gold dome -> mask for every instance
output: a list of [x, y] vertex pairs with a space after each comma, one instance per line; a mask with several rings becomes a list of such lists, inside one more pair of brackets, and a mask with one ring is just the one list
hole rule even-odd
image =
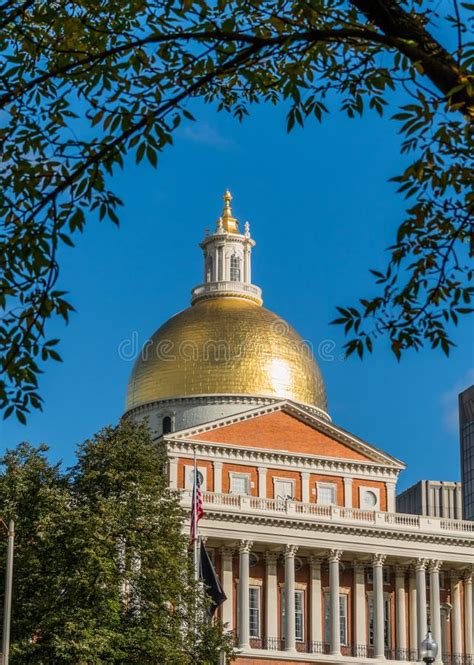
[[127, 410], [162, 399], [203, 395], [239, 395], [290, 399], [326, 411], [326, 396], [321, 374], [308, 347], [294, 329], [272, 312], [246, 299], [237, 297], [219, 297], [200, 301], [171, 318], [155, 333], [136, 362], [128, 385], [126, 405]]

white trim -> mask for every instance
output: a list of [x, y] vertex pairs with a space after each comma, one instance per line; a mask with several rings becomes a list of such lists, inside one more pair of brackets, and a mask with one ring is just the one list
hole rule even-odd
[[[189, 464], [184, 464], [184, 482], [185, 486], [184, 489], [191, 490], [193, 489], [194, 481], [194, 467]], [[198, 462], [197, 467], [198, 472], [202, 474], [203, 480], [201, 484], [201, 491], [207, 491], [207, 466], [200, 466]]]
[[229, 444], [188, 440], [179, 440], [167, 439], [166, 444], [169, 454], [183, 458], [192, 459], [194, 447], [201, 458], [248, 466], [255, 466], [262, 465], [276, 470], [281, 469], [288, 470], [289, 464], [296, 472], [303, 472], [316, 473], [320, 475], [336, 475], [342, 478], [348, 477], [367, 481], [368, 477], [374, 480], [385, 482], [396, 479], [400, 472], [393, 468], [371, 462], [365, 462], [343, 459], [320, 457], [312, 455], [305, 455], [269, 449], [251, 448]]
[[[249, 496], [251, 487], [251, 473], [229, 471], [229, 494], [236, 494], [240, 495]], [[234, 479], [241, 479], [245, 479], [247, 487], [246, 488], [246, 492], [242, 493], [243, 492], [237, 492], [232, 490], [232, 483]]]
[[[359, 486], [359, 505], [361, 509], [374, 510], [380, 510], [381, 501], [380, 498], [380, 488], [367, 485], [365, 486]], [[363, 498], [366, 493], [372, 493], [376, 498], [376, 503], [371, 506], [365, 506]]]
[[[292, 488], [291, 497], [291, 499], [294, 499], [295, 495], [295, 479], [274, 476], [272, 477], [273, 485], [273, 496], [274, 498], [278, 498], [276, 493], [275, 484], [277, 482], [282, 482], [291, 484]], [[284, 497], [282, 498], [286, 498], [288, 497]]]
[[[332, 505], [337, 506], [337, 483], [317, 481], [316, 484], [316, 503], [319, 505]], [[334, 500], [332, 503], [320, 502], [320, 498], [319, 494], [321, 489], [331, 489], [334, 493]]]

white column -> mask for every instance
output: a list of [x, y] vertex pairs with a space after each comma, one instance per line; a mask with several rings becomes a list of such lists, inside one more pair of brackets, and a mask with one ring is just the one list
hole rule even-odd
[[[277, 567], [278, 553], [266, 551], [265, 554], [266, 569], [265, 592], [265, 604], [266, 608], [265, 623], [265, 636], [268, 642], [278, 637], [278, 616], [277, 585]], [[267, 644], [267, 648], [270, 648], [271, 644]]]
[[301, 476], [302, 498], [302, 502], [307, 503], [311, 502], [310, 501], [310, 493], [309, 480], [310, 476], [309, 472], [301, 472]]
[[463, 651], [462, 646], [462, 620], [461, 616], [462, 612], [461, 603], [461, 598], [459, 578], [458, 573], [452, 570], [451, 577], [451, 599], [452, 607], [451, 618], [452, 640], [452, 654], [462, 654]]
[[396, 614], [396, 623], [395, 627], [396, 633], [396, 658], [402, 660], [406, 658], [407, 643], [406, 620], [406, 608], [405, 585], [405, 580], [406, 568], [403, 566], [395, 566], [395, 592]]
[[239, 561], [238, 610], [238, 636], [239, 648], [248, 650], [249, 646], [249, 553], [253, 543], [247, 540], [240, 541], [239, 552]]
[[285, 621], [286, 625], [285, 642], [285, 651], [296, 652], [295, 625], [295, 555], [298, 548], [293, 545], [286, 545], [284, 553], [285, 565]]
[[448, 492], [447, 487], [443, 486], [442, 484], [441, 491], [441, 513], [442, 517], [449, 517], [449, 507]]
[[310, 570], [310, 642], [322, 642], [322, 625], [323, 621], [322, 614], [322, 599], [321, 576], [321, 559], [311, 556], [309, 557]]
[[178, 459], [173, 457], [169, 459], [169, 483], [171, 489], [177, 489], [178, 485]]
[[387, 501], [387, 512], [396, 512], [395, 488], [395, 481], [390, 481], [386, 483]]
[[352, 499], [352, 488], [353, 482], [352, 478], [344, 478], [344, 506], [347, 507], [352, 507], [353, 504]]
[[441, 650], [442, 641], [441, 624], [440, 586], [439, 572], [441, 566], [441, 562], [433, 559], [429, 564], [430, 586], [430, 604], [431, 628], [433, 636], [439, 647], [437, 662], [441, 662], [442, 657]]
[[385, 554], [375, 554], [372, 559], [373, 573], [374, 610], [374, 658], [379, 659], [385, 659], [384, 638], [384, 599], [383, 576], [383, 565], [386, 558]]
[[226, 598], [222, 606], [222, 621], [228, 631], [233, 630], [233, 571], [232, 564], [233, 550], [229, 548], [221, 547], [222, 569], [222, 585]]
[[465, 632], [465, 653], [468, 655], [474, 655], [474, 634], [473, 611], [473, 575], [472, 570], [467, 570], [464, 575], [464, 610]]
[[330, 609], [330, 655], [340, 655], [340, 599], [339, 564], [342, 554], [342, 550], [331, 550], [328, 558], [329, 564], [329, 587]]
[[353, 614], [355, 625], [354, 634], [355, 644], [364, 648], [367, 644], [366, 602], [365, 581], [365, 568], [363, 562], [359, 561], [353, 561], [354, 591], [354, 610]]
[[222, 493], [222, 471], [223, 463], [214, 461], [213, 465], [214, 475], [214, 493]]
[[456, 502], [456, 518], [458, 519], [462, 519], [463, 515], [462, 514], [462, 489], [461, 485], [457, 483], [454, 490], [455, 494]]
[[414, 652], [418, 652], [418, 632], [417, 609], [417, 593], [415, 571], [412, 567], [409, 571], [409, 617], [410, 639], [410, 650]]
[[258, 467], [258, 496], [261, 498], [267, 498], [267, 480], [266, 482], [267, 474], [267, 467]]
[[[417, 559], [415, 564], [417, 597], [417, 635], [419, 641], [423, 640], [427, 632], [426, 588], [426, 560], [422, 559]], [[418, 644], [416, 648], [420, 648]]]

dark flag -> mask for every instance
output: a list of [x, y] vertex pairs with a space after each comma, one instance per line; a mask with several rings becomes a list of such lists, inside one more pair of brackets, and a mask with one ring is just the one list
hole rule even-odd
[[212, 601], [207, 611], [210, 617], [212, 618], [217, 608], [226, 600], [226, 596], [221, 586], [220, 582], [208, 553], [203, 542], [201, 542], [200, 553], [199, 578], [205, 583], [206, 591]]

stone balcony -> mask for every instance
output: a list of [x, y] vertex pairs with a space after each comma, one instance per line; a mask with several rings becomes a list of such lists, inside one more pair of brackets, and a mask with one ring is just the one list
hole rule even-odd
[[[328, 522], [343, 526], [352, 525], [368, 526], [425, 534], [442, 534], [474, 538], [474, 521], [470, 521], [436, 517], [428, 517], [410, 514], [386, 512], [300, 502], [299, 501], [264, 498], [244, 495], [203, 492], [203, 499], [205, 506], [223, 513], [246, 515], [258, 515], [271, 517], [278, 516], [283, 517], [288, 516], [298, 520], [314, 522]], [[187, 490], [182, 490], [182, 504], [187, 507], [191, 505], [191, 492]]]

